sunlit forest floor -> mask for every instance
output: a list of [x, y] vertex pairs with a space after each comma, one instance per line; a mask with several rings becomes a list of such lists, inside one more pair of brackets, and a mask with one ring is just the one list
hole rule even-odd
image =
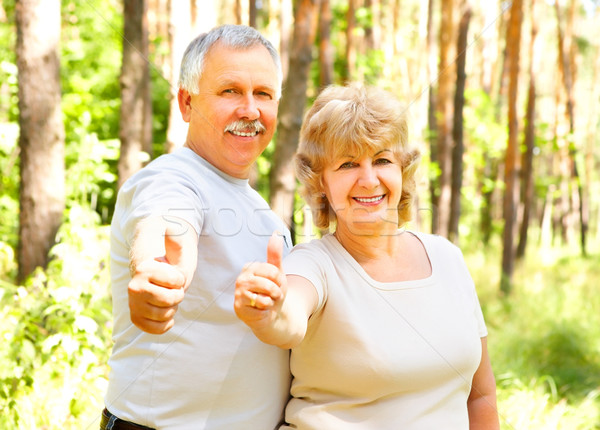
[[[541, 246], [532, 240], [525, 261], [516, 269], [513, 292], [503, 299], [498, 295], [500, 256], [499, 245], [484, 249], [479, 243], [461, 243], [477, 287], [489, 330], [488, 343], [498, 385], [498, 404], [503, 430], [579, 430], [600, 429], [600, 251], [597, 240], [586, 258], [581, 257], [579, 250], [564, 247]], [[61, 231], [61, 242], [54, 250], [55, 260], [45, 273], [40, 273], [24, 286], [16, 286], [7, 280], [14, 271], [11, 250], [4, 246], [0, 252], [0, 309], [2, 345], [0, 352], [0, 429], [97, 429], [106, 386], [107, 360], [110, 350], [111, 320], [107, 262], [108, 230], [94, 225], [89, 213], [82, 209], [71, 210], [69, 220]]]
[[489, 331], [488, 344], [498, 386], [498, 403], [502, 429], [577, 430], [600, 429], [600, 250], [597, 239], [588, 251], [588, 257], [583, 258], [579, 248], [542, 246], [532, 240], [525, 261], [516, 268], [513, 290], [509, 298], [499, 298], [499, 266], [501, 259], [499, 246], [492, 250], [465, 251], [468, 263], [477, 286]]

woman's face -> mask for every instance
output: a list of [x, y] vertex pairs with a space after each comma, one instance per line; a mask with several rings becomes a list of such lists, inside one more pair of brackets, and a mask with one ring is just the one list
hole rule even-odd
[[396, 231], [398, 226], [398, 208], [402, 191], [402, 171], [400, 161], [390, 149], [383, 149], [371, 154], [367, 154], [357, 158], [353, 154], [349, 154], [328, 164], [323, 173], [325, 188], [325, 193], [332, 208], [336, 212], [338, 229], [344, 229], [353, 234], [383, 234]]

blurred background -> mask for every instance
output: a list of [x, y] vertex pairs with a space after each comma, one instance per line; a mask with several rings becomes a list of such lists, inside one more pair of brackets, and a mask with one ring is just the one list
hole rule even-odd
[[404, 100], [410, 120], [410, 140], [423, 151], [417, 204], [410, 228], [446, 236], [462, 248], [477, 287], [489, 331], [489, 348], [497, 380], [502, 429], [600, 429], [600, 82], [600, 2], [596, 0], [516, 0], [512, 2], [464, 0], [2, 0], [0, 12], [0, 321], [0, 429], [98, 429], [111, 345], [111, 304], [108, 268], [108, 229], [119, 185], [149, 161], [182, 145], [187, 131], [174, 98], [181, 54], [193, 36], [222, 23], [256, 26], [281, 52], [285, 79], [277, 134], [257, 163], [250, 181], [291, 228], [296, 244], [323, 234], [312, 226], [310, 211], [299, 196], [291, 165], [304, 112], [325, 85], [360, 81], [386, 88]]

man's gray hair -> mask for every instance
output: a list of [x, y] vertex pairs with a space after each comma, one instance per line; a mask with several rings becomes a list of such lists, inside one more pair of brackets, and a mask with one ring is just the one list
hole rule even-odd
[[272, 58], [277, 70], [278, 84], [276, 98], [279, 99], [281, 95], [282, 79], [282, 72], [281, 61], [278, 52], [271, 43], [255, 29], [251, 27], [243, 25], [224, 25], [215, 28], [206, 33], [201, 34], [192, 41], [185, 50], [181, 64], [178, 87], [184, 89], [193, 94], [198, 94], [199, 90], [199, 83], [203, 70], [203, 64], [206, 54], [216, 42], [221, 42], [224, 46], [235, 49], [245, 49], [253, 47], [259, 44], [263, 45], [268, 51]]

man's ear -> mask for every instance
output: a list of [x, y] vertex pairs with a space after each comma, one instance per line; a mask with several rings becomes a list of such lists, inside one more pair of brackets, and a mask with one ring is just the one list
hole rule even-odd
[[190, 123], [192, 109], [191, 104], [191, 96], [187, 90], [180, 88], [177, 95], [179, 107], [182, 116], [183, 122]]

